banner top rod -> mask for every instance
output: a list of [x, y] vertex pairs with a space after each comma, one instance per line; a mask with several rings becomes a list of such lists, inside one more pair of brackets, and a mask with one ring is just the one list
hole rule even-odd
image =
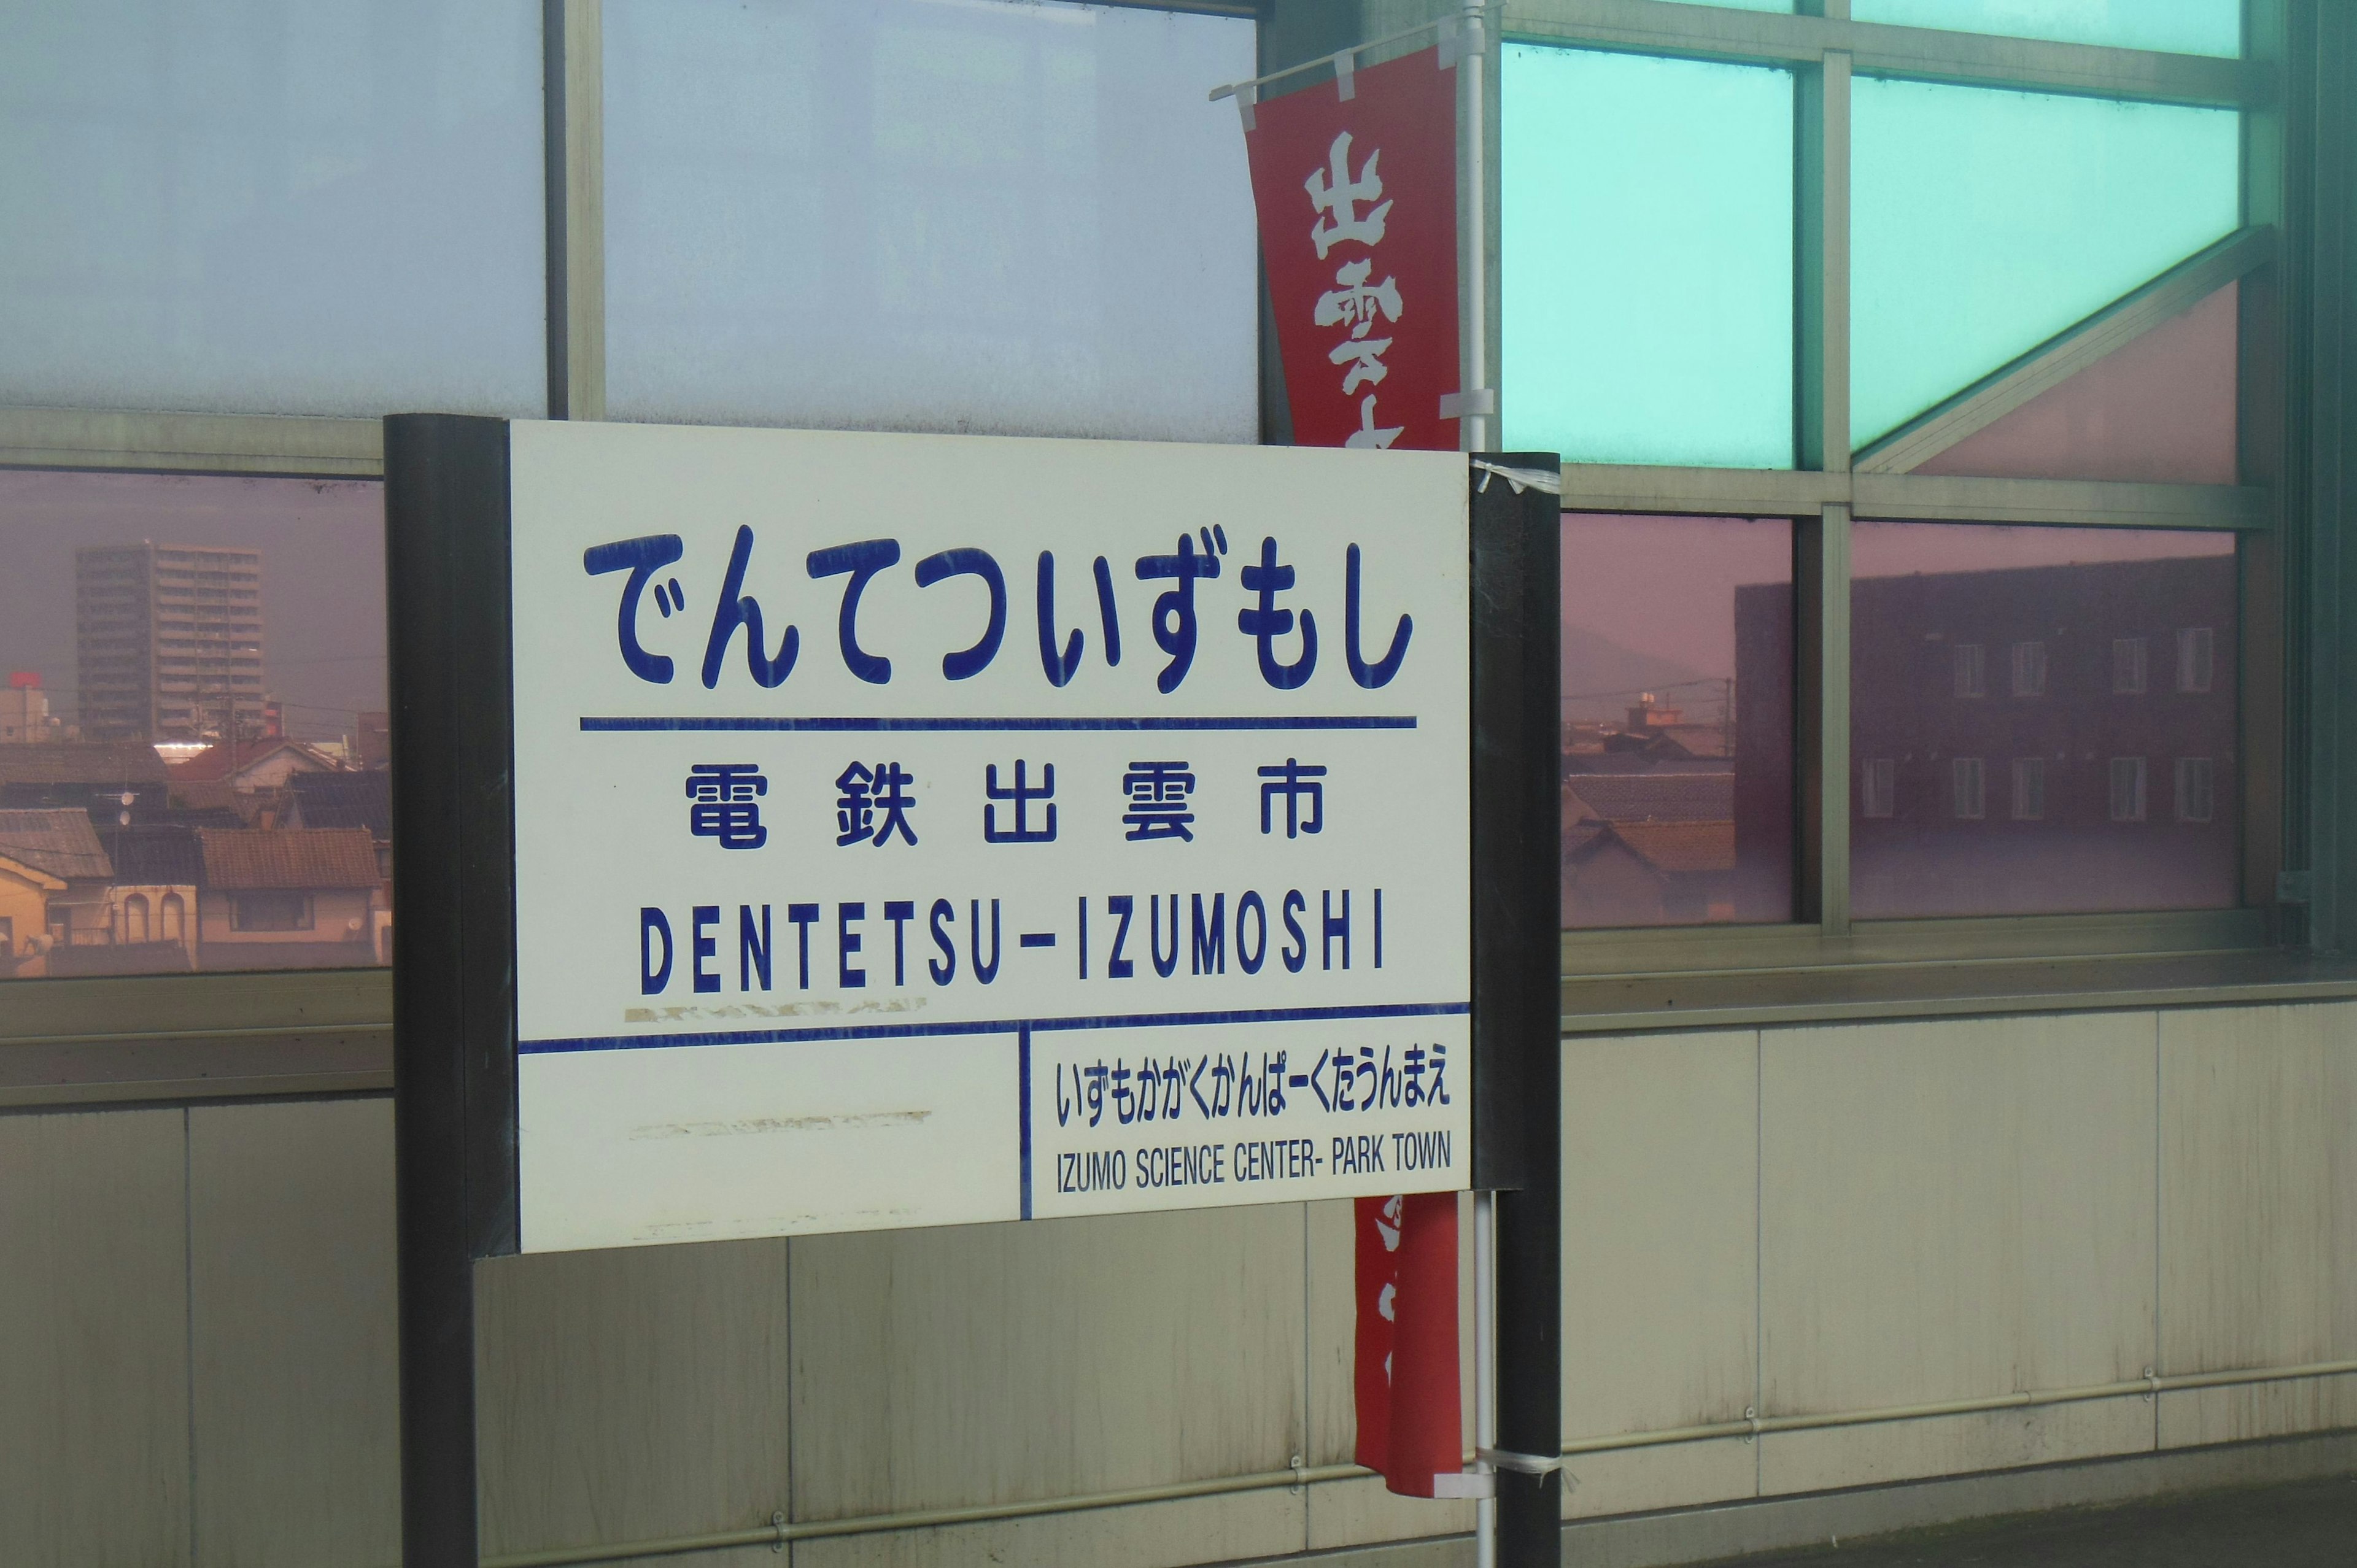
[[1334, 53], [1322, 55], [1265, 75], [1212, 89], [1207, 96], [1211, 102], [1247, 91], [1256, 92], [1263, 86], [1330, 64], [1343, 70], [1341, 63], [1366, 52], [1436, 31], [1443, 35], [1444, 40], [1469, 18], [1466, 15], [1452, 14], [1364, 42]]

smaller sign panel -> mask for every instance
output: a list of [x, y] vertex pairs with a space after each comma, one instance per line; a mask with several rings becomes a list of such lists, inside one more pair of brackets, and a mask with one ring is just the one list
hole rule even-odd
[[520, 1230], [524, 1251], [1464, 1188], [1471, 1176], [1469, 549], [1464, 459], [1440, 455], [523, 423], [511, 428]]

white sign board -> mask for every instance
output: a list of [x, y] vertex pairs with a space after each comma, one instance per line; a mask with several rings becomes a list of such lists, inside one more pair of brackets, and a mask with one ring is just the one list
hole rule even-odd
[[1466, 464], [1456, 455], [520, 423], [511, 435], [520, 1220], [526, 1251], [1460, 1188], [1470, 1176], [1469, 615]]

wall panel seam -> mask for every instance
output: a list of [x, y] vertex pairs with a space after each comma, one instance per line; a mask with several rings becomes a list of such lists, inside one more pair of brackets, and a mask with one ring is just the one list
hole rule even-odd
[[189, 1568], [196, 1568], [199, 1558], [199, 1441], [196, 1391], [197, 1340], [195, 1321], [197, 1295], [194, 1285], [193, 1184], [193, 1110], [181, 1108], [183, 1145], [184, 1389], [188, 1477], [187, 1481]]

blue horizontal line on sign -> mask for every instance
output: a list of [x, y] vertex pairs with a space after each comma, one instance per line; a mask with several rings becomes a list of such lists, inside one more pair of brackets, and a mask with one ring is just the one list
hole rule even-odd
[[1134, 1027], [1159, 1027], [1468, 1015], [1470, 1005], [1462, 1002], [1095, 1015], [1048, 1019], [825, 1026], [795, 1028], [658, 1035], [593, 1036], [519, 1041], [519, 1055], [568, 1054], [591, 1051], [863, 1039], [888, 1039], [969, 1035], [1013, 1034], [1026, 1026], [1035, 1033]]
[[660, 732], [762, 732], [814, 733], [1048, 731], [1081, 732], [1412, 730], [1418, 726], [1414, 715], [1187, 716], [1087, 717], [957, 716], [917, 717], [822, 716], [766, 716], [716, 717], [660, 715], [656, 716], [582, 716], [579, 728], [586, 733]]

